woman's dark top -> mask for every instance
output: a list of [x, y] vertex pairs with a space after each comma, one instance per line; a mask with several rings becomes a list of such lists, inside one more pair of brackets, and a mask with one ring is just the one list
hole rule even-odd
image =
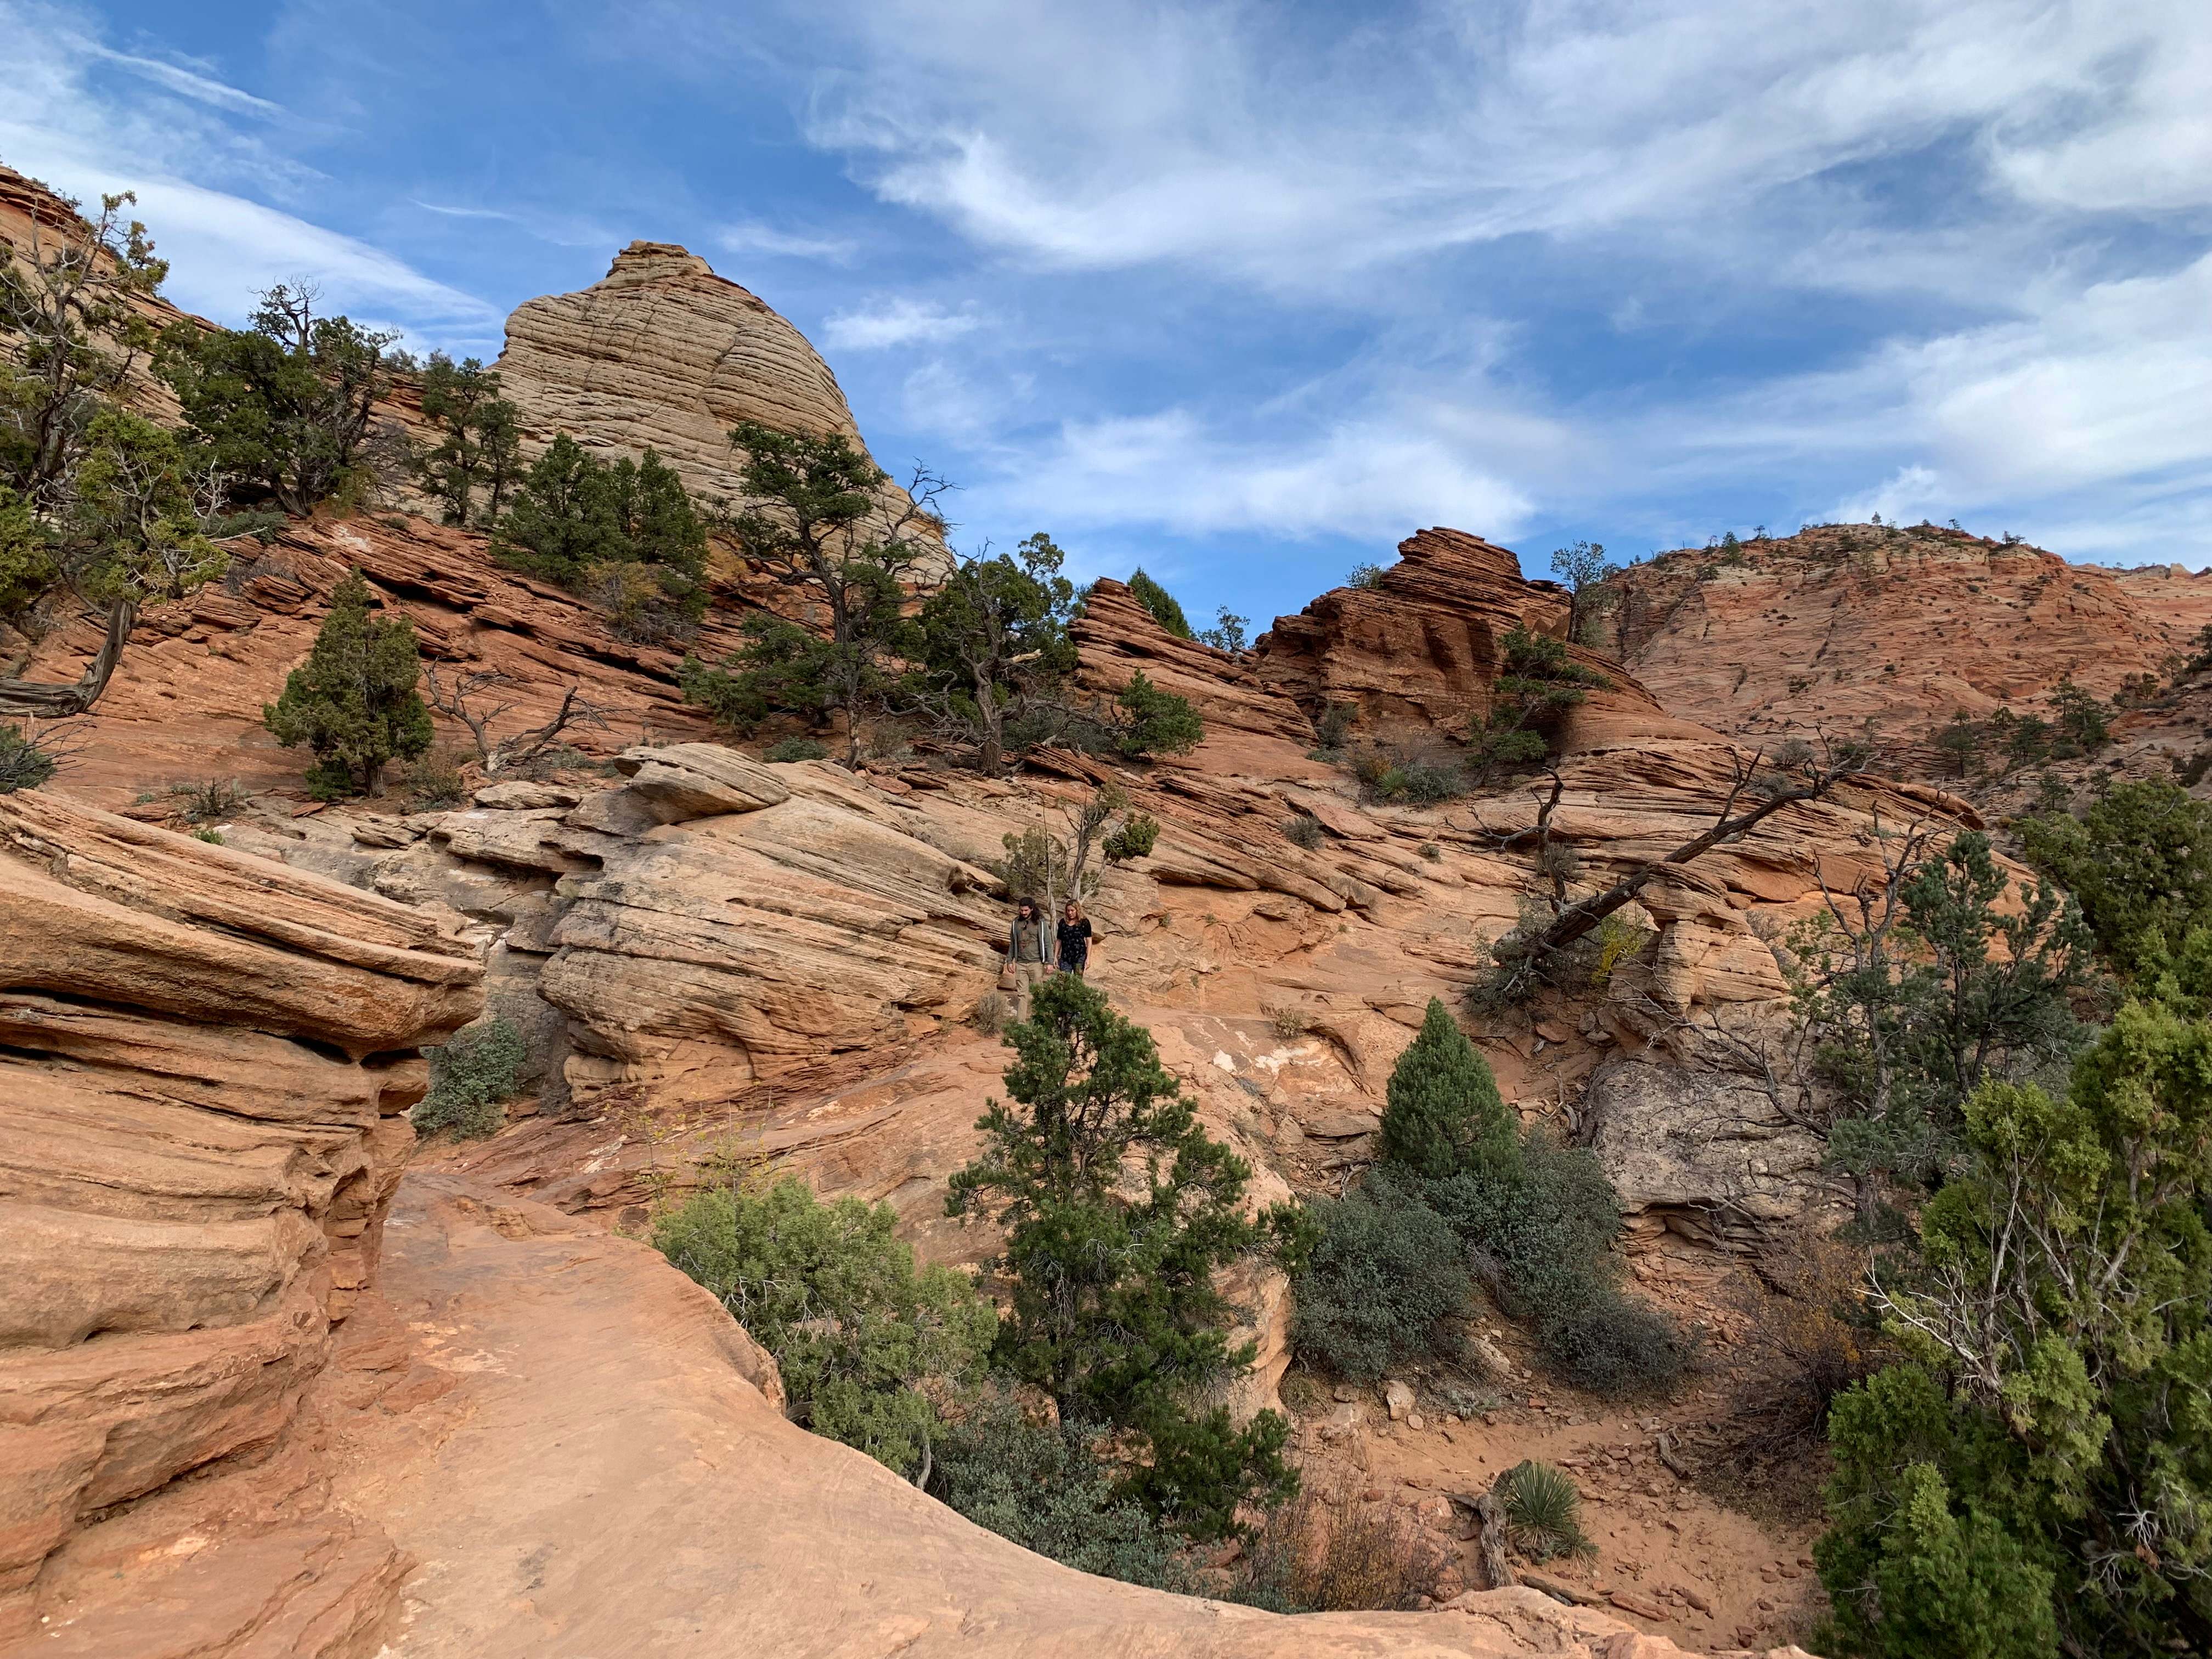
[[1059, 965], [1061, 971], [1081, 974], [1085, 969], [1093, 930], [1090, 920], [1085, 918], [1073, 923], [1062, 919], [1057, 925]]

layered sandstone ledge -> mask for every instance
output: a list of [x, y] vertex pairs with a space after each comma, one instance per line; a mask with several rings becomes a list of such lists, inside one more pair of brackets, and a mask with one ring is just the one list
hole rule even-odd
[[425, 915], [284, 866], [121, 819], [41, 792], [0, 796], [0, 1635], [20, 1628], [43, 1560], [95, 1513], [154, 1492], [182, 1474], [276, 1441], [374, 1273], [386, 1209], [414, 1137], [404, 1115], [426, 1086], [419, 1045], [441, 1040], [481, 1006], [480, 963]]
[[1620, 603], [1609, 618], [1626, 661], [1671, 712], [1730, 734], [1755, 738], [1786, 730], [1874, 737], [1885, 767], [1935, 775], [1945, 764], [1931, 738], [1958, 712], [1982, 719], [2000, 707], [2049, 715], [2051, 694], [2066, 679], [2109, 699], [2130, 676], [2160, 676], [2212, 617], [2212, 574], [2161, 566], [2131, 572], [2071, 564], [2043, 550], [1936, 527], [1843, 525], [1811, 527], [1793, 537], [1743, 544], [1732, 556], [1711, 549], [1668, 552], [1626, 573], [1614, 586]]

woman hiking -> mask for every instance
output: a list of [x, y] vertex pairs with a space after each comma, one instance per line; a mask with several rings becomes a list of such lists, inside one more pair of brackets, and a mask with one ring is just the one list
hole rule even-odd
[[1064, 907], [1063, 918], [1057, 926], [1058, 966], [1060, 972], [1084, 976], [1094, 934], [1092, 926], [1074, 898], [1070, 897]]
[[1036, 902], [1030, 897], [1019, 899], [1007, 942], [1008, 965], [1012, 974], [1015, 1020], [1026, 1020], [1029, 1017], [1030, 992], [1042, 982], [1049, 970], [1049, 924]]

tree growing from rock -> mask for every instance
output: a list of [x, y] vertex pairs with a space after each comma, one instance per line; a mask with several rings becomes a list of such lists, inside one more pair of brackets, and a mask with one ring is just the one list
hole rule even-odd
[[2123, 969], [2134, 969], [2212, 918], [2212, 811], [2170, 780], [2154, 779], [2116, 783], [2077, 817], [2058, 813], [2028, 817], [2022, 826], [2022, 842], [2029, 860], [2063, 884], [2076, 898], [2100, 944]]
[[1552, 752], [1565, 715], [1585, 701], [1589, 690], [1609, 690], [1611, 683], [1600, 672], [1573, 661], [1565, 642], [1516, 624], [1503, 638], [1504, 654], [1501, 670], [1492, 684], [1490, 708], [1470, 723], [1467, 770], [1476, 784], [1486, 784], [1540, 766]]
[[1169, 633], [1182, 640], [1195, 637], [1178, 600], [1139, 567], [1132, 573], [1128, 584], [1132, 597]]
[[720, 711], [799, 704], [804, 713], [841, 713], [846, 723], [848, 766], [858, 767], [863, 722], [883, 708], [897, 682], [888, 665], [913, 648], [904, 608], [908, 586], [928, 576], [945, 526], [935, 507], [948, 486], [941, 477], [917, 468], [903, 508], [887, 510], [878, 496], [888, 477], [844, 434], [789, 434], [749, 420], [732, 429], [730, 441], [743, 454], [740, 473], [744, 494], [754, 504], [732, 516], [728, 523], [749, 564], [818, 608], [821, 629], [810, 647], [791, 623], [763, 623], [752, 632], [753, 642], [718, 669], [696, 666], [686, 674], [686, 695]]
[[1594, 643], [1589, 636], [1602, 611], [1609, 607], [1613, 597], [1605, 585], [1620, 574], [1620, 567], [1607, 561], [1603, 544], [1580, 541], [1569, 547], [1557, 550], [1551, 555], [1550, 567], [1554, 576], [1567, 588], [1571, 603], [1566, 638], [1578, 643]]
[[96, 603], [111, 605], [182, 598], [228, 569], [229, 556], [204, 533], [220, 507], [221, 482], [204, 473], [193, 476], [186, 451], [172, 432], [117, 407], [94, 413], [86, 426], [68, 504], [56, 541], [61, 568], [76, 590]]
[[247, 330], [207, 330], [190, 322], [173, 325], [162, 338], [156, 362], [182, 406], [187, 426], [207, 447], [215, 465], [248, 496], [272, 501], [285, 512], [301, 515], [333, 497], [349, 506], [365, 501], [377, 482], [367, 460], [374, 406], [391, 389], [392, 373], [410, 361], [390, 352], [398, 333], [362, 327], [345, 317], [318, 315], [319, 294], [311, 287], [279, 285], [263, 293]]
[[1010, 1102], [994, 1102], [977, 1126], [985, 1139], [981, 1157], [951, 1178], [947, 1213], [979, 1216], [1005, 1229], [1005, 1249], [994, 1264], [1011, 1288], [994, 1352], [1000, 1366], [1051, 1395], [1062, 1419], [1141, 1437], [1144, 1451], [1125, 1472], [1123, 1485], [1177, 1529], [1202, 1539], [1235, 1531], [1239, 1504], [1277, 1501], [1295, 1491], [1296, 1475], [1282, 1459], [1288, 1424], [1267, 1411], [1238, 1429], [1224, 1408], [1203, 1404], [1206, 1389], [1250, 1367], [1255, 1346], [1229, 1340], [1237, 1315], [1216, 1280], [1227, 1267], [1273, 1252], [1294, 1265], [1309, 1241], [1295, 1212], [1283, 1206], [1255, 1218], [1245, 1213], [1249, 1167], [1206, 1134], [1146, 1030], [1113, 1012], [1104, 994], [1077, 975], [1057, 975], [1034, 993], [1032, 1018], [1006, 1033], [1018, 1057], [1004, 1075]]
[[523, 477], [510, 510], [499, 520], [492, 539], [492, 556], [504, 565], [555, 583], [595, 603], [621, 636], [653, 641], [683, 635], [703, 616], [708, 600], [705, 585], [706, 530], [678, 474], [649, 449], [638, 459], [600, 460], [562, 432]]
[[1075, 595], [1072, 582], [1059, 574], [1065, 556], [1048, 537], [1040, 532], [1024, 540], [1014, 554], [964, 559], [921, 607], [917, 623], [915, 669], [902, 700], [923, 712], [939, 730], [975, 752], [981, 770], [995, 775], [1010, 754], [1061, 736], [1075, 715], [1066, 692], [1077, 663], [1066, 625]]
[[407, 619], [380, 620], [372, 613], [370, 590], [357, 570], [340, 582], [307, 663], [291, 672], [278, 702], [264, 707], [264, 723], [285, 747], [307, 745], [317, 757], [306, 778], [318, 799], [382, 793], [382, 769], [393, 758], [414, 759], [428, 750], [434, 733], [429, 713], [416, 690], [421, 665], [411, 623]]
[[86, 426], [96, 409], [116, 398], [136, 365], [153, 349], [156, 335], [142, 308], [156, 296], [167, 272], [143, 224], [123, 216], [137, 198], [128, 191], [103, 197], [98, 215], [80, 218], [76, 201], [62, 198], [65, 217], [52, 222], [33, 204], [28, 234], [21, 244], [0, 251], [0, 338], [6, 339], [4, 366], [0, 366], [0, 484], [42, 517], [56, 517], [63, 509]]
[[[425, 366], [421, 392], [422, 410], [438, 434], [438, 442], [416, 459], [417, 477], [442, 504], [444, 522], [462, 526], [499, 520], [509, 493], [520, 471], [519, 418], [514, 404], [501, 397], [501, 376], [471, 356], [457, 364], [443, 352], [432, 354]], [[484, 500], [480, 514], [476, 502], [480, 489]]]

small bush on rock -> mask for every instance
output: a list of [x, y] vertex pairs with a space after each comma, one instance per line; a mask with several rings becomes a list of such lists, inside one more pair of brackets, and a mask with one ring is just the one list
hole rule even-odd
[[1299, 812], [1285, 820], [1282, 825], [1283, 833], [1292, 843], [1306, 850], [1317, 850], [1323, 843], [1323, 830], [1318, 820], [1309, 815]]
[[1419, 1606], [1450, 1561], [1445, 1549], [1401, 1508], [1305, 1493], [1274, 1511], [1256, 1528], [1235, 1583], [1214, 1594], [1221, 1599], [1283, 1613], [1410, 1610]]
[[1175, 1550], [1182, 1540], [1160, 1525], [1145, 1506], [1118, 1489], [1116, 1473], [1097, 1455], [1097, 1433], [1080, 1426], [1031, 1422], [1011, 1396], [994, 1390], [984, 1395], [962, 1419], [945, 1430], [937, 1448], [928, 1489], [963, 1516], [1029, 1549], [1082, 1571], [1154, 1588], [1182, 1588]]
[[25, 734], [18, 725], [0, 723], [0, 794], [38, 787], [51, 779], [58, 766], [57, 759]]
[[1427, 1185], [1428, 1199], [1473, 1251], [1477, 1269], [1506, 1310], [1530, 1325], [1550, 1360], [1574, 1382], [1601, 1393], [1622, 1394], [1668, 1387], [1679, 1379], [1689, 1359], [1688, 1343], [1661, 1313], [1622, 1294], [1613, 1246], [1620, 1224], [1613, 1189], [1593, 1155], [1585, 1149], [1562, 1147], [1537, 1127], [1522, 1137], [1512, 1153]]
[[781, 739], [768, 747], [763, 753], [763, 760], [773, 763], [790, 763], [821, 760], [828, 757], [829, 750], [825, 745], [813, 739], [801, 737], [793, 737]]
[[890, 1208], [847, 1197], [823, 1205], [796, 1178], [786, 1178], [761, 1194], [728, 1187], [703, 1191], [656, 1220], [653, 1242], [676, 1267], [713, 1292], [779, 1363], [793, 1418], [820, 1434], [861, 1449], [901, 1474], [912, 1474], [929, 1455], [937, 1415], [928, 1390], [976, 1381], [997, 1329], [997, 1316], [965, 1276], [940, 1264], [915, 1271], [911, 1248], [894, 1237], [897, 1217]]
[[1393, 1177], [1386, 1169], [1370, 1175], [1363, 1186], [1341, 1200], [1317, 1200], [1308, 1209], [1321, 1231], [1310, 1263], [1294, 1279], [1293, 1341], [1300, 1356], [1350, 1381], [1370, 1382], [1413, 1359], [1456, 1358], [1461, 1342], [1450, 1322], [1468, 1312], [1473, 1288], [1459, 1239], [1449, 1224], [1425, 1203], [1416, 1185]]
[[519, 1073], [527, 1054], [525, 1042], [517, 1028], [504, 1018], [495, 1017], [458, 1032], [443, 1048], [428, 1050], [432, 1076], [431, 1089], [412, 1113], [411, 1121], [420, 1134], [451, 1128], [459, 1139], [489, 1135], [502, 1121], [501, 1102], [514, 1094]]

